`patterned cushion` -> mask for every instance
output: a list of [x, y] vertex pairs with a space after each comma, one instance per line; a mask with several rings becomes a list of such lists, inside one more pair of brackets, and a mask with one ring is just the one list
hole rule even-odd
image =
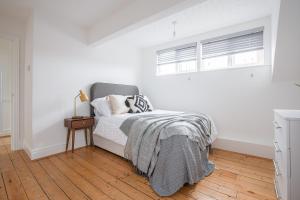
[[129, 108], [129, 113], [138, 113], [152, 111], [150, 108], [149, 104], [146, 98], [145, 99], [143, 95], [133, 95], [135, 96], [128, 97], [125, 103], [130, 109]]

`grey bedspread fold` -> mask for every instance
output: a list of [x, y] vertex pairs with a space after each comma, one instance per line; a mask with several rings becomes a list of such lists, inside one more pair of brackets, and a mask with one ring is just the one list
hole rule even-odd
[[211, 142], [211, 121], [207, 116], [203, 115], [188, 114], [182, 113], [175, 114], [152, 114], [133, 116], [124, 121], [120, 128], [128, 137], [124, 153], [125, 157], [131, 161], [138, 171], [147, 176], [153, 189], [161, 196], [168, 196], [174, 193], [186, 183], [193, 184], [212, 172], [215, 166], [209, 162], [207, 156], [207, 147]]

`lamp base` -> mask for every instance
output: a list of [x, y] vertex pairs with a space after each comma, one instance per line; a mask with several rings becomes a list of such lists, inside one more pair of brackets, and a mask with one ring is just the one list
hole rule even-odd
[[73, 116], [72, 119], [80, 119], [84, 118], [84, 116]]

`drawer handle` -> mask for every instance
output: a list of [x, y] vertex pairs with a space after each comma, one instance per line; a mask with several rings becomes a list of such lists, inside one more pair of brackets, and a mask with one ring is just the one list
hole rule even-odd
[[276, 196], [277, 200], [281, 200], [282, 199], [279, 193], [277, 186], [277, 182], [278, 181], [274, 180], [274, 184]]
[[273, 121], [273, 124], [276, 129], [281, 129], [282, 127], [277, 123], [279, 122]]
[[276, 161], [273, 160], [274, 168], [275, 168], [275, 172], [276, 176], [280, 176], [281, 174], [278, 166]]
[[275, 152], [279, 152], [277, 153], [281, 152], [281, 151], [279, 147], [278, 142], [274, 142], [274, 144]]

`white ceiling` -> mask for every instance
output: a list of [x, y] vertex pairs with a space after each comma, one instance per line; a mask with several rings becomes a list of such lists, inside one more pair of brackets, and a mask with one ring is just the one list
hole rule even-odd
[[97, 22], [102, 20], [116, 12], [123, 7], [134, 1], [135, 0], [41, 0], [44, 2], [39, 4], [39, 6], [46, 10], [46, 9], [52, 13], [70, 22], [83, 28], [89, 28]]
[[173, 28], [172, 21], [177, 20], [176, 31], [176, 39], [179, 39], [203, 33], [229, 26], [242, 23], [267, 16], [272, 14], [274, 0], [208, 0], [204, 2], [192, 7], [147, 25], [134, 31], [128, 33], [116, 39], [122, 42], [127, 42], [138, 47], [146, 47], [164, 43], [175, 39], [172, 37]]
[[98, 21], [102, 20], [116, 12], [123, 7], [135, 1], [136, 0], [0, 0], [0, 16], [4, 16], [13, 17], [21, 19], [25, 19], [29, 14], [31, 9], [34, 8], [51, 15], [55, 16], [57, 18], [61, 18], [69, 22], [82, 28], [89, 28], [93, 25]]
[[[167, 42], [173, 40], [172, 33], [173, 30], [172, 21], [177, 20], [176, 31], [177, 35], [175, 39], [179, 39], [206, 32], [224, 27], [249, 21], [269, 15], [271, 15], [274, 5], [274, 0], [207, 0], [194, 6], [167, 17], [161, 19], [130, 32], [126, 33], [115, 39], [123, 43], [127, 43], [139, 47], [147, 47]], [[53, 17], [87, 30], [98, 22], [106, 19], [130, 4], [135, 3], [140, 0], [0, 0], [0, 17], [5, 16], [14, 17], [23, 20], [30, 14], [31, 9], [35, 9], [45, 13], [48, 16]]]

